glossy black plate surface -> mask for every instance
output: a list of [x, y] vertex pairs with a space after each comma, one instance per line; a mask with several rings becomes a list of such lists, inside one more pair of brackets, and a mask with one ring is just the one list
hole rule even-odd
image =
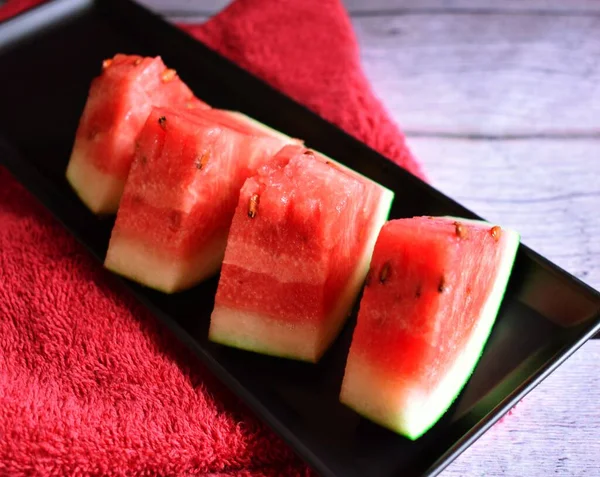
[[[217, 279], [176, 296], [166, 296], [117, 278], [212, 369], [215, 373], [322, 475], [347, 477], [432, 475], [440, 471], [534, 386], [600, 328], [600, 295], [522, 245], [504, 302], [481, 362], [458, 401], [435, 427], [417, 442], [411, 442], [364, 420], [338, 403], [337, 398], [352, 330], [353, 319], [320, 364], [314, 366], [245, 353], [209, 343], [206, 337]], [[78, 120], [83, 107], [91, 78], [97, 74], [102, 60], [118, 52], [159, 55], [183, 77], [197, 95], [214, 106], [239, 110], [291, 135], [305, 139], [308, 145], [320, 150], [397, 192], [391, 217], [449, 214], [476, 217], [470, 212], [299, 105], [274, 90], [147, 11], [127, 0], [58, 0], [0, 24], [0, 161], [102, 262], [113, 222], [95, 218], [78, 200], [63, 177]]]

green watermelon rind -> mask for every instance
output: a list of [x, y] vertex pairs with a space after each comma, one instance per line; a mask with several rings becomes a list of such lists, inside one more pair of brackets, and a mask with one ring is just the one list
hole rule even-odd
[[[393, 192], [378, 184], [382, 193], [377, 206], [374, 219], [371, 226], [372, 230], [369, 238], [365, 245], [362, 256], [346, 288], [338, 301], [338, 306], [332, 314], [340, 321], [334, 325], [326, 346], [317, 356], [309, 357], [303, 356], [287, 351], [281, 352], [276, 350], [262, 339], [246, 339], [240, 338], [235, 334], [240, 331], [236, 328], [228, 329], [219, 329], [215, 332], [215, 326], [212, 318], [209, 333], [209, 341], [240, 349], [270, 356], [314, 363], [318, 361], [335, 340], [344, 326], [360, 292], [364, 280], [368, 272], [375, 243], [382, 227], [388, 218], [395, 196]], [[260, 315], [254, 313], [258, 319]]]
[[[350, 402], [343, 402], [360, 415], [413, 441], [417, 440], [433, 427], [446, 413], [462, 392], [475, 370], [480, 360], [496, 320], [500, 307], [502, 303], [520, 243], [520, 235], [514, 230], [503, 228], [503, 234], [507, 234], [502, 260], [497, 273], [493, 288], [481, 314], [475, 331], [471, 336], [465, 350], [461, 353], [441, 384], [436, 389], [425, 401], [419, 400], [417, 409], [412, 410], [404, 408], [401, 415], [397, 414], [397, 419], [387, 420], [371, 415]], [[480, 226], [494, 226], [488, 222], [448, 216], [444, 219]]]

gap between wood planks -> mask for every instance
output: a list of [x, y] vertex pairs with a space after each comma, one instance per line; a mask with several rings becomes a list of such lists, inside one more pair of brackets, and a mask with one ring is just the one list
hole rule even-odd
[[535, 140], [600, 140], [600, 131], [576, 131], [554, 132], [525, 132], [498, 134], [487, 134], [472, 132], [424, 131], [405, 129], [404, 132], [407, 137], [439, 139], [459, 139], [489, 141], [502, 141]]
[[513, 10], [509, 9], [491, 8], [456, 8], [450, 9], [441, 7], [439, 8], [420, 8], [402, 8], [387, 10], [369, 10], [349, 11], [350, 16], [355, 18], [376, 17], [385, 17], [411, 15], [503, 15], [536, 16], [567, 16], [600, 17], [600, 11], [581, 11], [532, 9], [534, 10], [517, 9]]

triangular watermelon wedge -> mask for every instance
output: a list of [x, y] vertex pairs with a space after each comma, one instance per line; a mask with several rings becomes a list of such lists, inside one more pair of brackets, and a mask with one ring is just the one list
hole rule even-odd
[[417, 439], [439, 420], [456, 398], [473, 372], [495, 321], [511, 271], [520, 240], [517, 232], [482, 222], [450, 217], [418, 218], [393, 220], [385, 224], [377, 240], [348, 358], [340, 396], [341, 401], [367, 418], [411, 439]]
[[221, 265], [228, 232], [237, 203], [240, 189], [246, 179], [285, 145], [300, 142], [279, 133], [249, 125], [244, 116], [217, 110], [183, 110], [167, 108], [153, 108], [137, 140], [137, 148], [110, 239], [105, 265], [110, 270], [152, 288], [171, 293], [184, 290], [215, 274]]
[[79, 197], [92, 212], [99, 215], [114, 214], [117, 210], [134, 153], [135, 141], [153, 106], [180, 106], [184, 108], [209, 108], [206, 104], [197, 98], [178, 76], [175, 70], [167, 68], [160, 57], [143, 57], [135, 55], [118, 54], [104, 62], [102, 73], [92, 81], [86, 102], [76, 134], [72, 152], [66, 173], [67, 179]]
[[318, 361], [338, 334], [346, 319], [359, 292], [367, 272], [374, 243], [380, 228], [387, 218], [394, 194], [380, 185], [325, 159], [319, 154], [300, 146], [285, 146], [272, 162], [262, 167], [256, 175], [247, 180], [242, 188], [229, 236], [208, 336], [212, 341], [238, 348], [276, 356], [312, 362]]

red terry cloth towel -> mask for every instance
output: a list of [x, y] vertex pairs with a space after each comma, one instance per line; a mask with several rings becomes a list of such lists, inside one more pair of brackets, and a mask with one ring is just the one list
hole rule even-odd
[[[134, 299], [121, 291], [108, 274], [6, 170], [0, 167], [0, 476], [156, 475], [285, 476], [312, 475], [307, 466], [192, 356]], [[373, 94], [359, 64], [358, 49], [348, 16], [338, 0], [239, 0], [201, 26], [185, 26], [186, 31], [359, 138], [417, 175], [423, 174], [404, 144], [404, 138]], [[38, 1], [9, 1], [0, 12], [0, 21]]]

